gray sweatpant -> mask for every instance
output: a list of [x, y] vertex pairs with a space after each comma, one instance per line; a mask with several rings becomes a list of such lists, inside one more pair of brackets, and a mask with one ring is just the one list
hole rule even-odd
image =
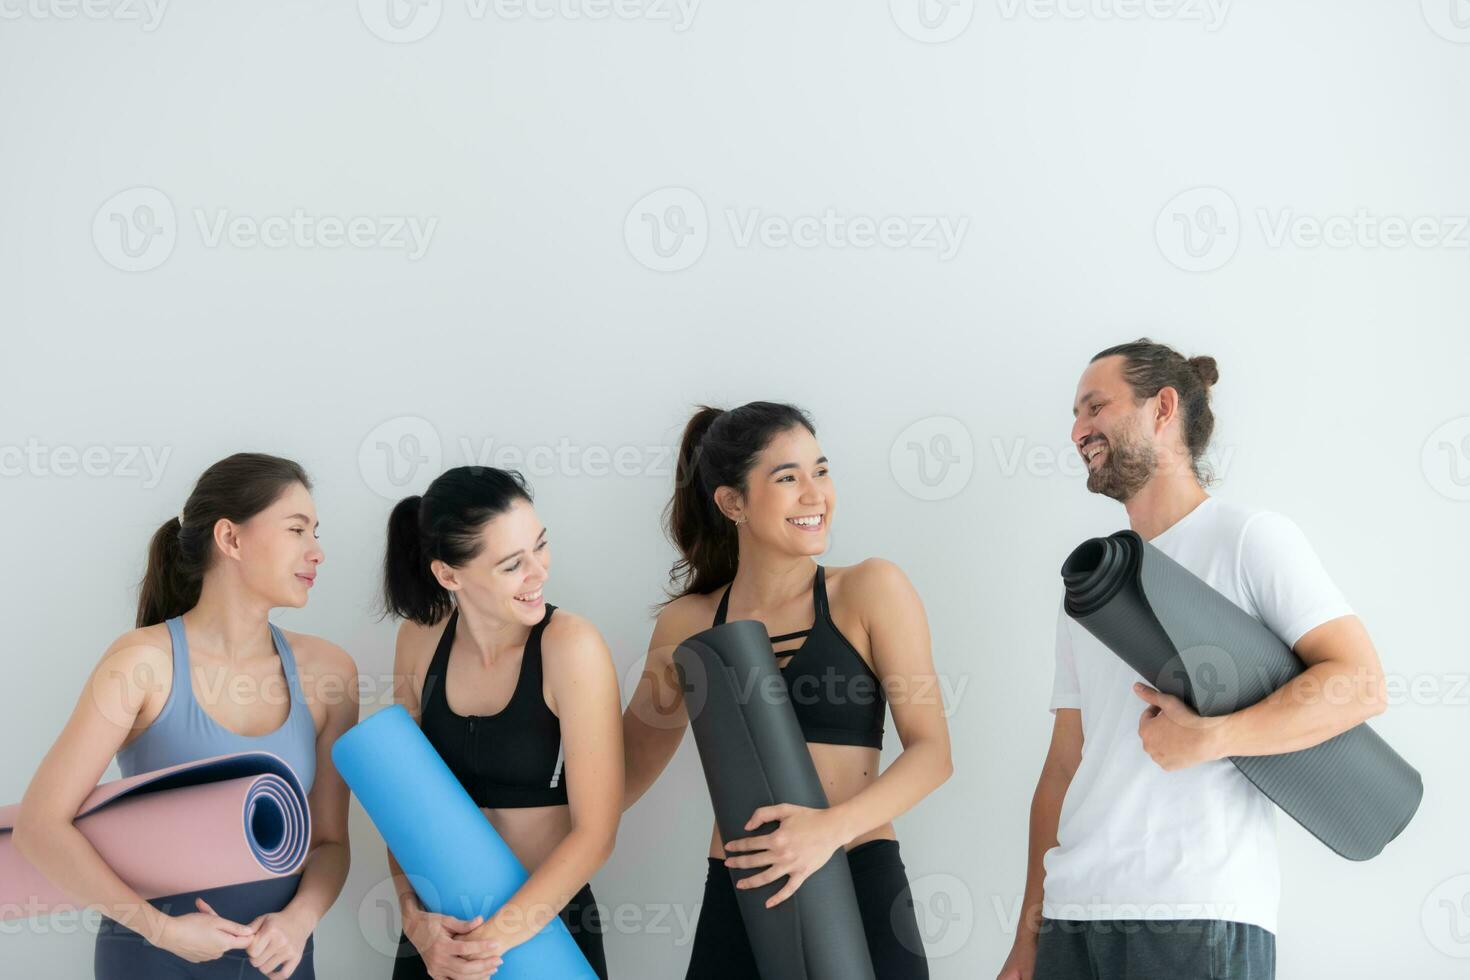
[[1035, 970], [1035, 980], [1273, 980], [1275, 972], [1275, 935], [1260, 926], [1225, 920], [1054, 920], [1042, 919]]

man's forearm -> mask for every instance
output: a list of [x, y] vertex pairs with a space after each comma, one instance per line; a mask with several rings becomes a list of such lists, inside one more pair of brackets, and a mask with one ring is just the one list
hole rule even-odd
[[1069, 781], [1044, 772], [1034, 794], [1030, 812], [1027, 875], [1017, 926], [1017, 941], [1035, 942], [1041, 919], [1044, 893], [1044, 857], [1046, 852], [1057, 845], [1060, 812]]
[[1324, 661], [1313, 666], [1257, 704], [1218, 718], [1217, 744], [1219, 757], [1271, 755], [1296, 751], [1317, 745], [1381, 713], [1386, 707], [1381, 673]]

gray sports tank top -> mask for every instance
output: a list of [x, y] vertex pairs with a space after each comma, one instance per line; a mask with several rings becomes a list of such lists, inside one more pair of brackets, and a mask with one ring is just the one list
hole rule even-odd
[[207, 714], [194, 696], [189, 667], [188, 649], [181, 617], [166, 620], [172, 643], [172, 688], [158, 717], [134, 741], [119, 750], [116, 757], [123, 777], [220, 755], [248, 751], [265, 751], [279, 756], [290, 765], [308, 792], [314, 780], [316, 760], [316, 731], [301, 688], [294, 655], [283, 633], [273, 624], [269, 624], [289, 690], [291, 704], [287, 718], [279, 728], [263, 736], [243, 736], [226, 729]]

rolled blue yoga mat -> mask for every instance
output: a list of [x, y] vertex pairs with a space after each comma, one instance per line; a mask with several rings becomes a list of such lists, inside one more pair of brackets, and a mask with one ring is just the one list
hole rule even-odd
[[[466, 920], [482, 914], [488, 920], [530, 876], [401, 705], [393, 705], [368, 717], [338, 738], [331, 753], [336, 767], [364, 807], [413, 886], [424, 909]], [[496, 980], [598, 980], [561, 918], [555, 915], [534, 937], [506, 952]]]

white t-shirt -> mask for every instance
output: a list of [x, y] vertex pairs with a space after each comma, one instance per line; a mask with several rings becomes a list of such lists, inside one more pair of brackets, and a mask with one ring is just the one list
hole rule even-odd
[[[1053, 919], [1222, 919], [1255, 924], [1275, 933], [1280, 889], [1273, 805], [1226, 758], [1167, 773], [1143, 751], [1137, 723], [1148, 705], [1131, 690], [1141, 676], [1062, 611], [1058, 619], [1055, 680], [1049, 709], [1080, 708], [1084, 739], [1082, 758], [1059, 815], [1058, 845], [1046, 852], [1043, 915]], [[1297, 525], [1279, 514], [1249, 509], [1209, 498], [1150, 542], [1262, 623], [1290, 646], [1318, 625], [1352, 612]]]

